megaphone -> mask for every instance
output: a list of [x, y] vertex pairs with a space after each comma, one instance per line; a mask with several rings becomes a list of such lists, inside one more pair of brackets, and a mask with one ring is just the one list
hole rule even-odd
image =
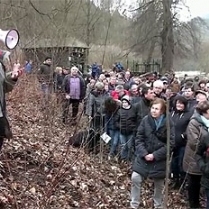
[[0, 40], [4, 43], [7, 48], [11, 50], [14, 49], [17, 45], [19, 41], [19, 34], [17, 30], [15, 29], [5, 31], [0, 29]]

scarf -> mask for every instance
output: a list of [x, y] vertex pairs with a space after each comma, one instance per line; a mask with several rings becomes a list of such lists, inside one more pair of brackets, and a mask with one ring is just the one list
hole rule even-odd
[[160, 128], [165, 117], [164, 113], [163, 116], [162, 114], [159, 118], [155, 119], [154, 119], [156, 127], [156, 131], [157, 130]]
[[205, 118], [205, 117], [201, 115], [202, 116], [200, 116], [202, 121], [207, 128], [209, 133], [209, 120]]

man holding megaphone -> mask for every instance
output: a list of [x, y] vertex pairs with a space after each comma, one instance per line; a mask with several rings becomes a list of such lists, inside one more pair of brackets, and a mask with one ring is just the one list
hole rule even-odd
[[[10, 66], [13, 68], [9, 71], [8, 67], [5, 66], [5, 62], [10, 63], [10, 53], [9, 51], [5, 51], [0, 49], [0, 150], [1, 150], [3, 143], [3, 142], [5, 138], [10, 139], [12, 138], [12, 134], [9, 123], [7, 119], [6, 108], [5, 94], [11, 91], [16, 83], [18, 79], [18, 77], [22, 74], [23, 70], [20, 65], [19, 63]], [[17, 45], [19, 39], [19, 35], [17, 38], [14, 34], [9, 31], [5, 32], [0, 29], [0, 40], [3, 41], [7, 48], [12, 49]]]

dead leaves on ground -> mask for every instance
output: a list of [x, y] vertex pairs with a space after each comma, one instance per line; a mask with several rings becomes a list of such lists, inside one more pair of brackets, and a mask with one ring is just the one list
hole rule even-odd
[[[129, 207], [130, 184], [130, 173], [127, 166], [122, 166], [112, 162], [105, 160], [100, 164], [98, 156], [90, 156], [84, 153], [83, 150], [75, 149], [67, 146], [67, 141], [70, 133], [74, 132], [74, 127], [64, 127], [60, 121], [61, 110], [60, 106], [55, 108], [47, 121], [41, 108], [40, 94], [36, 80], [32, 76], [31, 78], [23, 77], [14, 90], [8, 97], [8, 110], [14, 136], [13, 140], [5, 143], [0, 159], [0, 208], [4, 208], [8, 209], [12, 208], [31, 209], [70, 209], [74, 208], [85, 209], [125, 209]], [[144, 208], [149, 208], [152, 204], [151, 198], [152, 192], [150, 185], [143, 188], [143, 196]], [[181, 203], [181, 197], [176, 194], [171, 193], [170, 201], [172, 205], [170, 208], [186, 208], [184, 203]], [[79, 130], [88, 123], [83, 118], [78, 130]]]

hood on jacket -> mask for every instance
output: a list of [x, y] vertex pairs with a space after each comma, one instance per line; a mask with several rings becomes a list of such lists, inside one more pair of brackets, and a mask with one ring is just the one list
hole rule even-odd
[[130, 97], [127, 95], [123, 96], [121, 99], [121, 101], [125, 101], [130, 105], [131, 104]]
[[202, 120], [201, 117], [201, 116], [195, 109], [195, 111], [190, 120], [194, 119], [199, 123], [204, 126], [205, 126], [205, 125]]
[[184, 108], [185, 106], [184, 111], [186, 111], [188, 103], [188, 101], [185, 97], [181, 95], [177, 95], [175, 98], [174, 103], [174, 109], [176, 109], [176, 105], [177, 101], [179, 101], [184, 104]]

